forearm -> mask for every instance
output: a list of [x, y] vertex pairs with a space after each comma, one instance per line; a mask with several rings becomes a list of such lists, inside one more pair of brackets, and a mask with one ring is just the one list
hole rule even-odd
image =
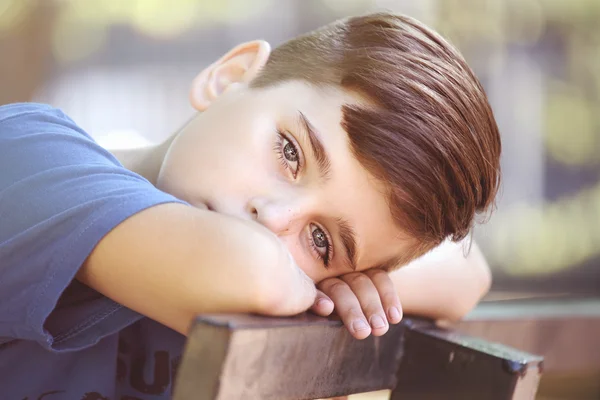
[[[217, 270], [224, 265], [242, 265], [248, 261], [245, 257], [251, 249], [243, 248], [240, 244], [251, 242], [247, 237], [238, 237], [249, 233], [239, 229], [241, 222], [232, 221], [221, 215], [178, 204], [167, 204], [151, 208], [129, 218], [114, 229], [98, 244], [77, 275], [78, 279], [113, 300], [162, 323], [182, 333], [187, 332], [188, 325], [196, 314], [216, 312], [241, 312], [254, 311], [252, 302], [261, 292], [255, 287], [259, 281], [253, 277], [251, 268], [243, 269], [247, 275], [236, 282], [246, 282], [245, 287], [232, 287], [233, 279]], [[236, 251], [231, 251], [231, 245], [237, 246]]]
[[390, 273], [391, 278], [398, 292], [405, 314], [420, 315], [436, 319], [445, 319], [456, 320], [461, 318], [469, 312], [487, 292], [491, 284], [491, 274], [487, 263], [478, 246], [474, 243], [469, 254], [465, 258], [463, 244], [445, 243], [443, 245], [421, 258], [414, 261], [408, 265]]

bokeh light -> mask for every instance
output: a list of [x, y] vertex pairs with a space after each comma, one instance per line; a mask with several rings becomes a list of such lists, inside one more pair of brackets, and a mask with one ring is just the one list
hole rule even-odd
[[[16, 75], [31, 86], [40, 85], [33, 99], [52, 102], [80, 119], [90, 131], [138, 132], [157, 139], [177, 128], [192, 111], [187, 101], [188, 82], [206, 65], [241, 41], [261, 37], [275, 44], [340, 17], [383, 9], [406, 13], [434, 26], [461, 49], [488, 91], [504, 138], [505, 189], [490, 223], [474, 232], [497, 274], [519, 279], [548, 276], [600, 261], [600, 116], [600, 0], [587, 0], [233, 0], [0, 0], [0, 39], [14, 56], [4, 60], [6, 86], [13, 90]], [[47, 36], [50, 46], [42, 50], [43, 41]], [[33, 91], [28, 86], [19, 99]], [[41, 21], [47, 24], [43, 29], [36, 33]], [[30, 47], [22, 45], [37, 37]], [[56, 12], [46, 14], [52, 4]]]

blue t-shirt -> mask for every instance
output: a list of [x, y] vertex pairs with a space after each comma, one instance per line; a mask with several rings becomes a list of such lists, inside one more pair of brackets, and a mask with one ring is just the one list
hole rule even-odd
[[173, 379], [184, 341], [183, 336], [118, 304], [75, 280], [74, 275], [96, 245], [110, 230], [129, 217], [149, 207], [168, 202], [183, 202], [159, 190], [144, 178], [126, 169], [60, 110], [41, 104], [14, 104], [0, 107], [0, 399], [31, 400], [44, 399], [103, 400], [170, 399]]

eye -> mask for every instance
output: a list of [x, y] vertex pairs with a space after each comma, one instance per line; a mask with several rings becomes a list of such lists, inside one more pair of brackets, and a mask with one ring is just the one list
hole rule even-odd
[[286, 159], [291, 162], [298, 162], [298, 154], [297, 150], [293, 144], [285, 139], [283, 139], [284, 143], [283, 152]]
[[317, 253], [318, 256], [322, 261], [326, 268], [327, 267], [332, 257], [332, 247], [330, 238], [324, 230], [315, 224], [310, 224], [310, 241], [314, 251]]
[[298, 146], [292, 139], [288, 139], [288, 137], [281, 132], [278, 132], [279, 134], [278, 140], [276, 144], [276, 150], [280, 161], [283, 166], [290, 171], [294, 179], [296, 178], [300, 170], [301, 164], [301, 155], [300, 150]]
[[299, 157], [298, 150], [295, 145], [286, 138], [282, 137], [281, 141], [282, 153], [283, 157], [287, 163], [287, 165], [290, 170], [295, 178], [299, 170]]

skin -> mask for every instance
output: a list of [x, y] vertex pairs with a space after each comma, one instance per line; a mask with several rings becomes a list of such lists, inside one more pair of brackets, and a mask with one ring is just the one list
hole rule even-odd
[[[447, 243], [416, 262], [389, 274], [380, 267], [389, 267], [414, 240], [393, 222], [385, 195], [385, 184], [372, 177], [353, 156], [341, 123], [341, 105], [363, 103], [359, 97], [338, 88], [317, 88], [300, 81], [289, 81], [263, 90], [248, 87], [268, 58], [270, 47], [263, 41], [241, 44], [201, 72], [192, 84], [190, 102], [199, 112], [188, 124], [162, 144], [131, 149], [110, 149], [126, 167], [143, 175], [161, 189], [189, 202], [194, 208], [177, 205], [158, 206], [130, 218], [103, 239], [83, 267], [78, 278], [108, 296], [185, 334], [192, 316], [200, 312], [257, 312], [273, 315], [291, 315], [310, 307], [319, 315], [329, 315], [335, 310], [355, 338], [384, 334], [392, 323], [398, 323], [402, 315], [401, 298], [405, 311], [435, 318], [457, 319], [469, 311], [489, 288], [490, 276], [485, 260], [475, 245], [466, 258], [460, 244]], [[341, 236], [340, 220], [355, 233], [355, 255], [349, 258]], [[318, 154], [327, 154], [327, 173], [321, 170]], [[313, 151], [315, 136], [322, 145], [321, 153]], [[131, 242], [144, 243], [143, 248], [132, 250]], [[308, 279], [319, 287], [317, 293], [306, 283]], [[164, 264], [170, 265], [172, 274], [164, 274]], [[313, 129], [312, 141], [306, 125]], [[158, 236], [154, 230], [170, 233]]]
[[[408, 238], [393, 222], [382, 185], [369, 175], [351, 153], [346, 134], [340, 125], [342, 105], [357, 102], [350, 95], [339, 90], [316, 90], [302, 82], [287, 82], [279, 86], [264, 90], [240, 89], [227, 93], [186, 126], [173, 142], [164, 160], [157, 182], [157, 187], [196, 204], [205, 204], [213, 211], [260, 223], [277, 235], [291, 253], [299, 267], [316, 283], [328, 278], [349, 274], [348, 282], [356, 287], [368, 284], [364, 275], [349, 273], [363, 271], [383, 265], [400, 256], [409, 243]], [[330, 162], [327, 178], [323, 178], [300, 114], [312, 125]], [[350, 261], [341, 238], [339, 220], [343, 220], [355, 232], [356, 240], [354, 262]], [[385, 313], [370, 317], [372, 329], [387, 329]], [[393, 298], [390, 307], [398, 307], [394, 314], [399, 321], [399, 300]], [[383, 305], [375, 298], [369, 300], [379, 312]], [[353, 329], [365, 321], [357, 314], [358, 322], [350, 322]], [[386, 279], [384, 272], [380, 277], [373, 273], [374, 279]], [[235, 118], [227, 118], [235, 110]], [[333, 285], [330, 290], [341, 290]], [[282, 154], [285, 149], [292, 154]]]

